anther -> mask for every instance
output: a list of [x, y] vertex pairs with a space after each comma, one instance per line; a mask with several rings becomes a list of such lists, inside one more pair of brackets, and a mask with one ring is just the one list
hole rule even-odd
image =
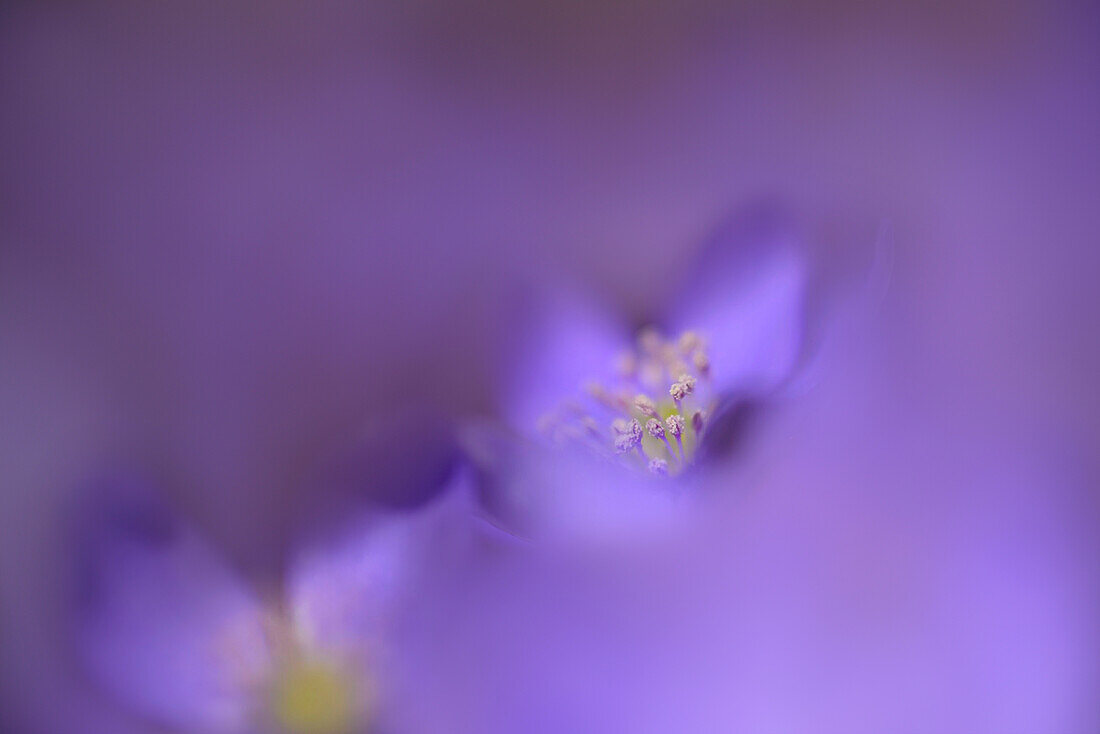
[[581, 423], [589, 435], [594, 438], [602, 438], [598, 422], [590, 416], [586, 416], [581, 419]]
[[679, 404], [689, 393], [688, 388], [682, 382], [676, 382], [671, 385], [669, 392], [670, 396]]
[[626, 352], [618, 356], [616, 363], [616, 371], [620, 377], [627, 378], [632, 378], [637, 374], [638, 362], [634, 354], [630, 352]]
[[638, 411], [651, 418], [656, 418], [658, 415], [655, 404], [650, 398], [645, 395], [639, 394], [634, 399], [633, 404]]
[[651, 437], [660, 440], [665, 444], [670, 456], [675, 455], [666, 434], [665, 428], [659, 420], [654, 418], [647, 421], [646, 426], [647, 431]]
[[666, 425], [668, 432], [674, 436], [676, 440], [681, 460], [685, 458], [684, 450], [682, 440], [682, 434], [685, 426], [684, 419], [678, 414], [669, 416], [666, 420]]
[[642, 438], [642, 429], [637, 420], [632, 419], [630, 421], [618, 420], [612, 425], [616, 435], [614, 442], [617, 453], [625, 453], [635, 448], [640, 447]]
[[646, 429], [650, 436], [657, 439], [665, 439], [665, 430], [661, 422], [654, 418], [650, 418], [646, 424]]
[[659, 388], [664, 378], [664, 367], [657, 361], [650, 359], [643, 361], [639, 370], [638, 379], [641, 384], [647, 388]]
[[700, 374], [705, 376], [709, 374], [710, 368], [710, 364], [709, 359], [705, 352], [701, 351], [697, 351], [693, 356], [693, 363], [696, 369]]
[[586, 385], [586, 390], [592, 398], [610, 410], [618, 412], [627, 410], [627, 403], [622, 396], [613, 394], [602, 385], [598, 383], [593, 382]]
[[[578, 442], [589, 445], [601, 454], [607, 455], [608, 424], [591, 416], [612, 418], [610, 435], [615, 454], [636, 452], [642, 463], [656, 474], [677, 473], [688, 460], [682, 436], [689, 427], [692, 431], [691, 444], [697, 446], [709, 417], [705, 410], [711, 403], [710, 366], [705, 339], [696, 332], [689, 330], [667, 339], [656, 327], [649, 326], [639, 332], [633, 349], [618, 354], [610, 382], [591, 382], [585, 385], [583, 398], [577, 402], [561, 404], [557, 410], [541, 418], [537, 427], [554, 443]], [[661, 396], [666, 388], [676, 411], [667, 417], [663, 417], [667, 403]], [[650, 458], [647, 451], [657, 452], [661, 458]], [[658, 449], [656, 441], [664, 444], [664, 449]], [[691, 406], [685, 405], [690, 396]]]
[[604, 404], [610, 397], [606, 389], [600, 383], [594, 382], [590, 382], [585, 385], [585, 390], [592, 398]]
[[654, 354], [659, 353], [663, 342], [659, 332], [653, 327], [645, 327], [639, 332], [638, 339], [638, 343], [642, 350], [647, 353]]
[[681, 334], [678, 343], [679, 348], [683, 354], [687, 355], [691, 353], [702, 346], [702, 339], [695, 331], [686, 331]]
[[696, 411], [692, 417], [692, 426], [697, 436], [701, 434], [704, 427], [704, 416], [702, 411]]

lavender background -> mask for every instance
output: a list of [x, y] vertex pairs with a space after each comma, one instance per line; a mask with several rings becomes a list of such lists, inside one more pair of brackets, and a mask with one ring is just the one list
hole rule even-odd
[[[861, 260], [880, 223], [888, 221], [893, 260], [885, 296], [837, 329], [804, 394], [764, 420], [735, 472], [757, 492], [738, 500], [682, 552], [696, 577], [721, 581], [638, 623], [630, 642], [650, 640], [652, 657], [698, 673], [700, 684], [679, 691], [668, 678], [619, 678], [593, 706], [594, 730], [682, 725], [685, 730], [917, 731], [1092, 732], [1100, 719], [1097, 463], [1100, 423], [1097, 277], [1100, 273], [1100, 15], [1092, 3], [514, 3], [297, 4], [10, 4], [0, 11], [0, 546], [3, 719], [11, 732], [141, 730], [74, 674], [62, 628], [69, 563], [64, 519], [75, 494], [106, 468], [140, 466], [253, 578], [274, 575], [297, 518], [314, 500], [303, 478], [371, 415], [397, 420], [427, 412], [493, 415], [512, 341], [509, 301], [518, 285], [551, 276], [580, 281], [640, 321], [661, 307], [704, 238], [731, 210], [761, 196], [785, 201], [811, 228], [823, 274]], [[508, 622], [547, 593], [584, 605], [625, 603], [543, 573], [479, 577], [475, 593], [428, 595], [418, 625], [451, 625], [448, 647], [429, 654], [423, 696], [456, 731], [524, 731], [542, 689], [502, 692], [519, 639], [569, 640], [569, 625], [529, 614], [521, 631]], [[742, 634], [761, 644], [759, 665], [709, 670], [691, 656], [729, 641]], [[527, 660], [543, 681], [620, 658], [611, 644], [605, 657], [533, 656]], [[694, 702], [687, 722], [635, 706], [662, 693]], [[661, 595], [678, 574], [655, 571], [634, 592]], [[749, 588], [756, 605], [736, 615], [718, 612]]]

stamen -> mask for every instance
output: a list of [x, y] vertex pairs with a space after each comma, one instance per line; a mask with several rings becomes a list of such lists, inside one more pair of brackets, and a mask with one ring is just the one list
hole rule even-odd
[[594, 382], [590, 382], [585, 385], [585, 391], [594, 399], [604, 404], [610, 397], [606, 389], [601, 384]]
[[652, 418], [647, 421], [646, 428], [650, 436], [657, 439], [666, 439], [666, 436], [664, 428], [660, 422], [656, 418]]
[[670, 387], [669, 392], [676, 406], [678, 412], [682, 412], [683, 408], [682, 403], [683, 399], [689, 394], [685, 385], [679, 382], [675, 382]]
[[702, 347], [702, 339], [695, 331], [686, 331], [679, 337], [678, 344], [680, 350], [683, 354], [688, 355], [694, 351]]
[[682, 440], [682, 435], [685, 424], [684, 419], [678, 414], [670, 415], [666, 420], [667, 431], [675, 437], [681, 459], [685, 458], [684, 450]]
[[602, 385], [598, 383], [593, 382], [586, 385], [586, 390], [592, 398], [605, 407], [615, 412], [626, 412], [626, 405], [621, 397], [613, 394]]
[[[713, 392], [709, 377], [711, 368], [704, 339], [697, 332], [687, 331], [674, 338], [665, 338], [655, 327], [647, 327], [638, 333], [634, 350], [618, 354], [608, 381], [587, 383], [584, 387], [588, 399], [563, 404], [539, 422], [539, 428], [555, 443], [581, 445], [606, 458], [636, 453], [654, 474], [679, 473], [689, 462], [688, 453], [694, 453], [706, 426], [707, 412], [712, 408]], [[692, 432], [685, 448], [684, 433], [689, 425]], [[611, 419], [610, 446], [608, 442], [607, 421]], [[662, 398], [662, 390], [667, 390], [668, 398]], [[646, 452], [658, 454], [652, 460]], [[630, 463], [638, 465], [632, 457]]]
[[620, 377], [627, 378], [632, 378], [637, 374], [638, 366], [638, 361], [634, 354], [627, 352], [620, 355], [616, 362], [616, 371]]
[[682, 382], [674, 382], [669, 389], [669, 394], [678, 404], [689, 394], [688, 389]]
[[637, 410], [650, 418], [655, 418], [658, 416], [655, 404], [649, 397], [640, 394], [634, 398], [634, 405]]
[[710, 362], [706, 353], [700, 350], [695, 352], [693, 356], [693, 363], [696, 369], [701, 375], [705, 377], [709, 376], [710, 368]]
[[685, 425], [685, 420], [679, 415], [675, 414], [670, 416], [666, 420], [666, 426], [669, 433], [678, 438], [681, 436]]
[[614, 442], [616, 452], [620, 454], [626, 453], [633, 449], [641, 447], [642, 429], [637, 420], [632, 419], [628, 422], [620, 419], [613, 422], [613, 429], [616, 434]]
[[668, 450], [670, 456], [676, 456], [666, 435], [665, 429], [661, 422], [654, 417], [647, 421], [646, 428], [650, 436], [656, 439], [663, 441]]
[[642, 386], [651, 389], [659, 388], [664, 379], [665, 368], [658, 362], [652, 359], [648, 359], [643, 362], [640, 370], [638, 379]]
[[654, 474], [661, 476], [667, 476], [669, 468], [667, 461], [657, 458], [653, 458], [648, 465], [649, 471]]
[[671, 378], [676, 379], [681, 376], [690, 372], [690, 370], [687, 364], [681, 360], [675, 359], [668, 364], [668, 373]]
[[637, 340], [638, 344], [642, 351], [651, 354], [659, 354], [663, 344], [663, 340], [660, 334], [655, 328], [650, 326], [644, 328], [639, 332]]
[[590, 437], [598, 439], [603, 437], [600, 430], [599, 425], [595, 419], [589, 416], [585, 416], [581, 420], [582, 425]]

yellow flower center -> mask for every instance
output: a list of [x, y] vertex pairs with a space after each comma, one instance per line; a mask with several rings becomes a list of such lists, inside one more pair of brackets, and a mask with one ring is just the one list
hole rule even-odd
[[333, 661], [314, 658], [288, 660], [275, 680], [272, 691], [272, 712], [277, 723], [288, 734], [348, 734], [362, 718], [364, 694], [357, 682]]

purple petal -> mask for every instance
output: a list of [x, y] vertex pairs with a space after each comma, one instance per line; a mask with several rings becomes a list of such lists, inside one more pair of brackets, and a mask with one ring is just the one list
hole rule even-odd
[[82, 550], [84, 590], [77, 627], [79, 648], [85, 665], [96, 682], [137, 713], [159, 723], [187, 728], [218, 731], [235, 730], [244, 723], [246, 701], [239, 686], [251, 670], [264, 662], [257, 602], [198, 535], [146, 498], [132, 497], [101, 503], [87, 527]]
[[297, 555], [288, 573], [288, 594], [297, 627], [313, 642], [328, 650], [378, 652], [407, 595], [414, 590], [436, 558], [443, 556], [459, 557], [477, 538], [472, 481], [467, 471], [459, 469], [435, 499], [413, 511], [375, 510], [356, 514]]
[[539, 418], [579, 392], [586, 382], [607, 375], [613, 367], [615, 356], [629, 347], [630, 329], [612, 315], [611, 311], [568, 290], [546, 291], [532, 297], [517, 311], [516, 332], [510, 341], [512, 352], [504, 367], [503, 390], [503, 413], [514, 425], [525, 431], [534, 429]]
[[697, 330], [707, 339], [712, 372], [719, 389], [724, 392], [736, 391], [759, 392], [775, 388], [790, 374], [800, 355], [803, 331], [803, 303], [807, 274], [807, 265], [801, 241], [791, 226], [780, 216], [768, 211], [758, 211], [734, 218], [701, 251], [699, 266], [671, 313], [670, 326], [675, 330]]
[[483, 501], [500, 527], [517, 536], [555, 542], [614, 544], [651, 536], [676, 528], [691, 505], [687, 498], [690, 492], [682, 482], [675, 485], [666, 480], [628, 469], [616, 463], [585, 451], [526, 442], [498, 432], [487, 426], [472, 426], [467, 429], [466, 444], [471, 454], [483, 469]]
[[348, 444], [339, 446], [310, 483], [324, 487], [311, 490], [317, 497], [317, 492], [338, 502], [365, 499], [372, 503], [393, 508], [412, 508], [430, 501], [446, 488], [458, 462], [459, 454], [451, 422], [432, 412], [402, 405], [400, 410], [374, 416], [363, 423], [359, 431]]

